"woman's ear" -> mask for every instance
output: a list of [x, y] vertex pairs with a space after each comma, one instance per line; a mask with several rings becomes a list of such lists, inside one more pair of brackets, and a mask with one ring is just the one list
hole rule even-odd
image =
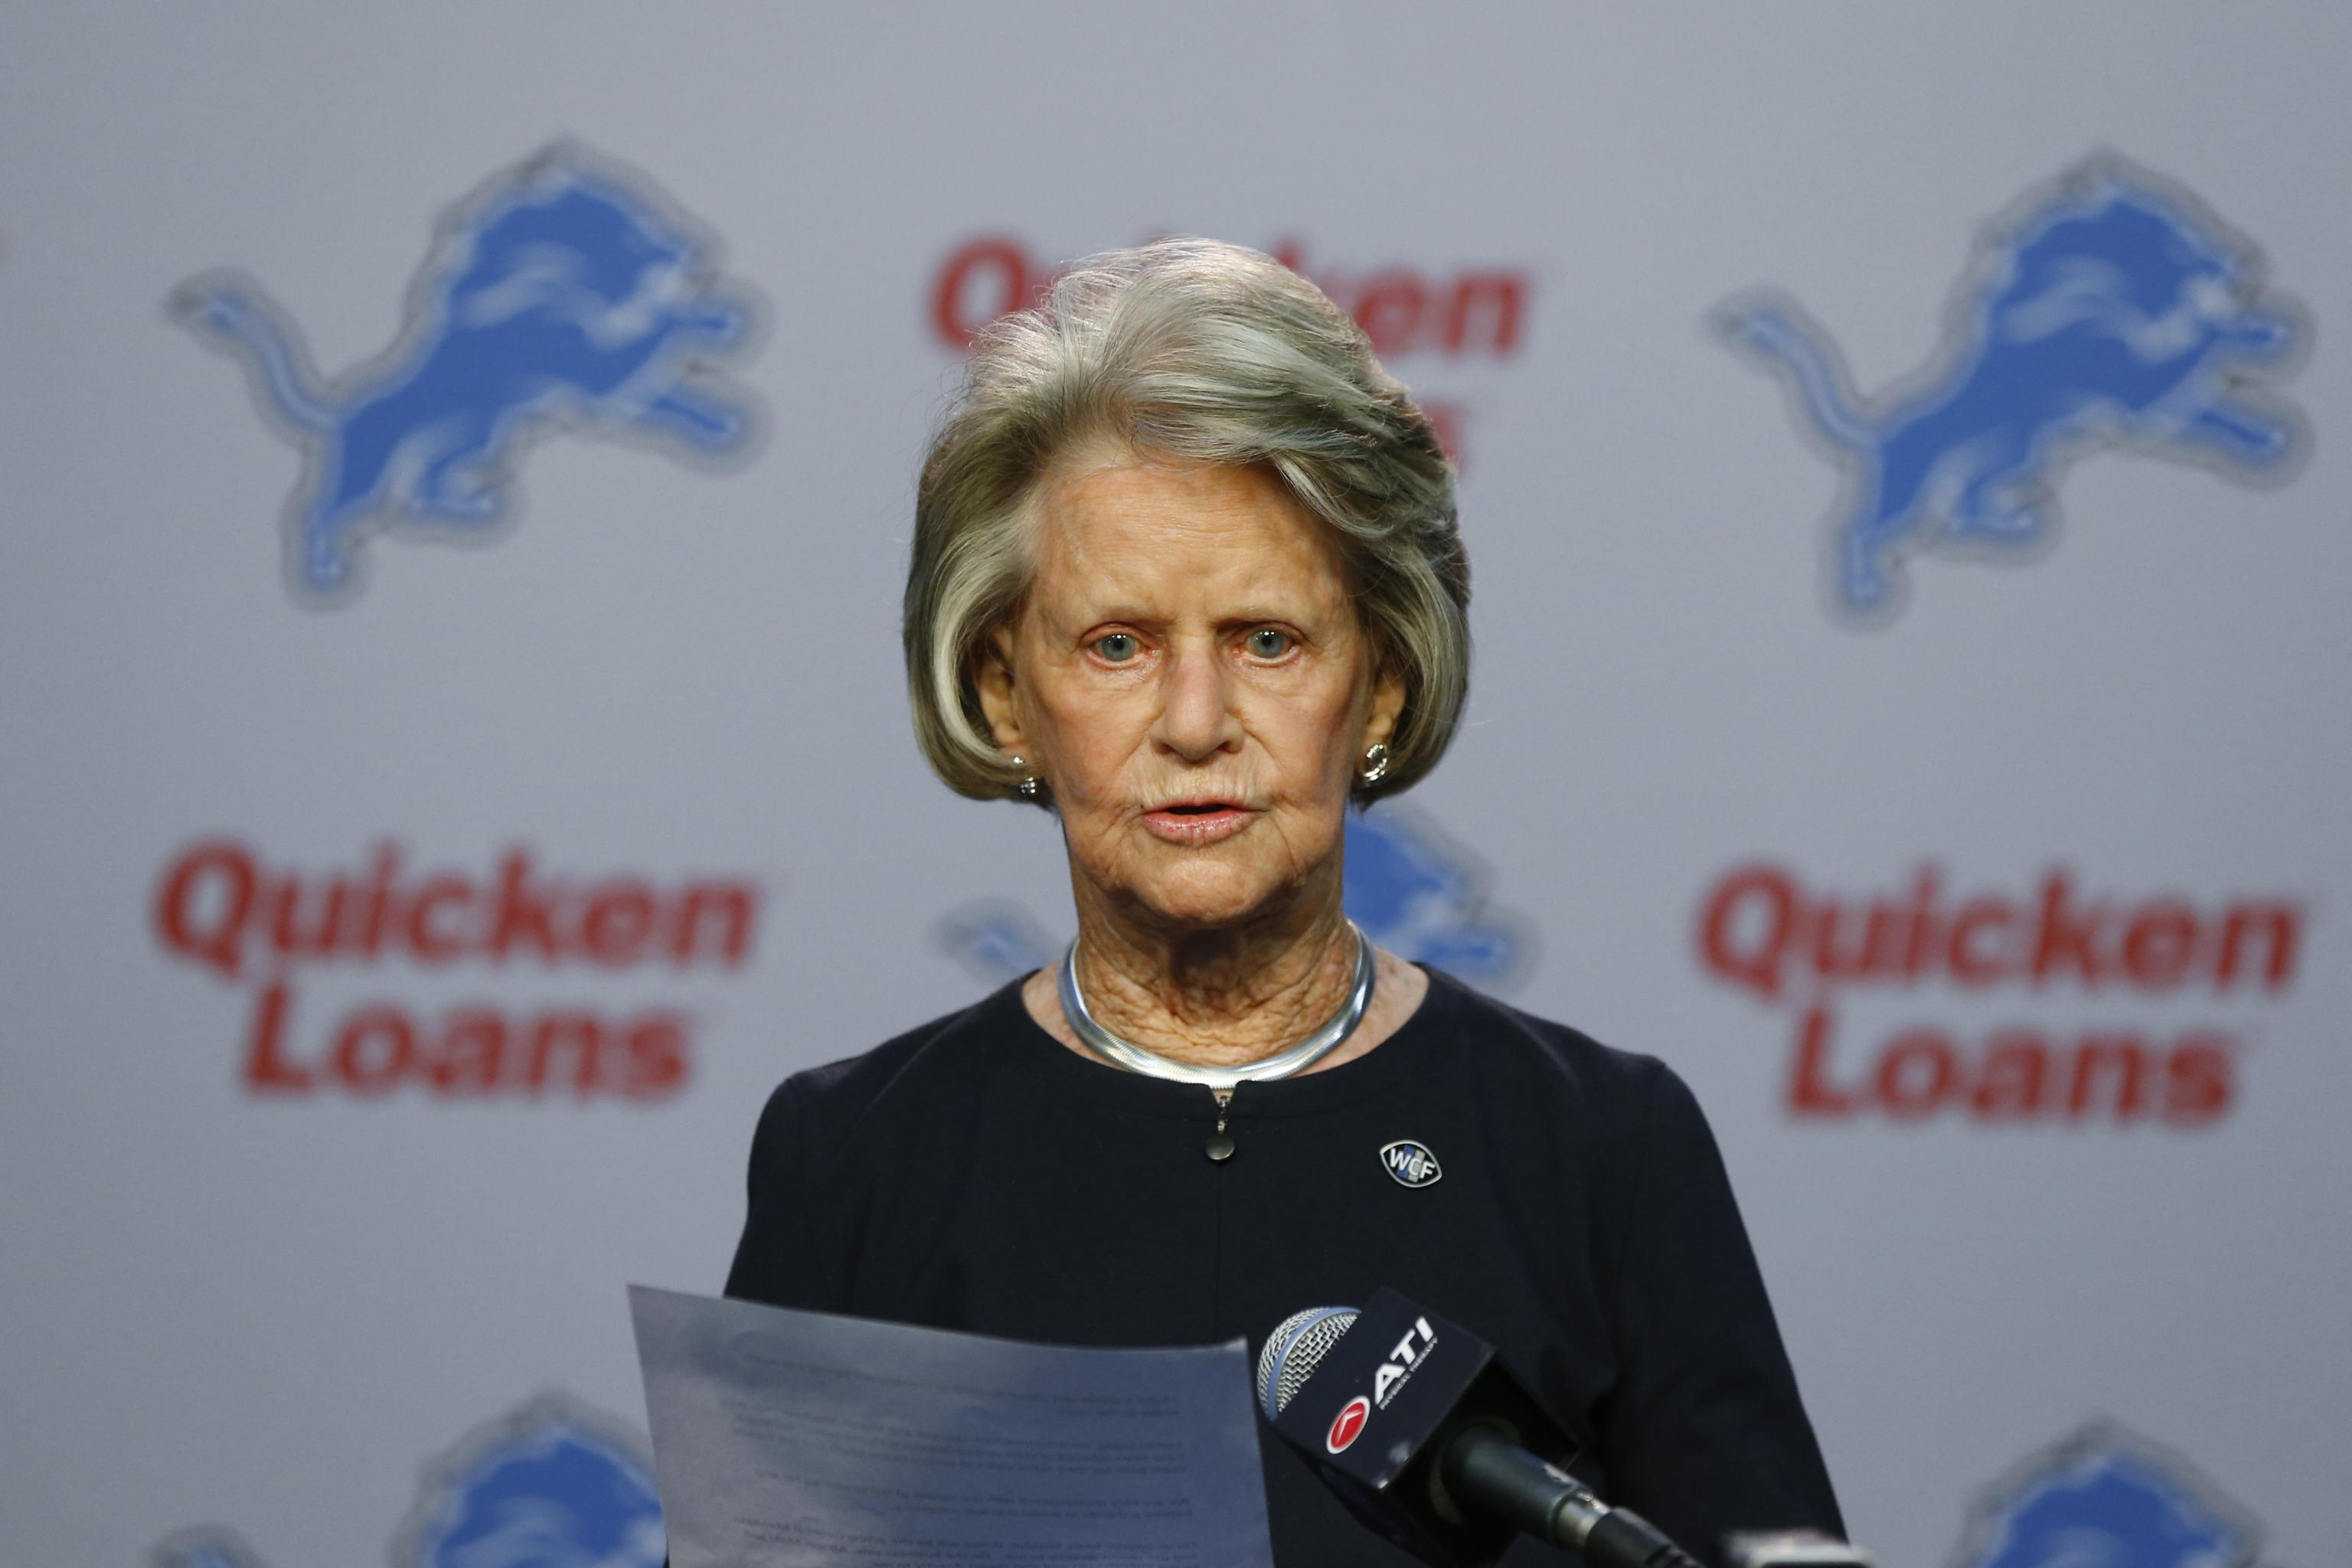
[[1359, 752], [1375, 744], [1391, 744], [1406, 700], [1407, 692], [1404, 676], [1395, 666], [1385, 664], [1374, 679], [1369, 712]]
[[991, 628], [975, 652], [974, 684], [981, 707], [997, 745], [1009, 753], [1024, 756], [1028, 750], [1024, 732], [1017, 716], [1016, 684], [1013, 660], [1013, 631], [1010, 624], [1001, 623]]

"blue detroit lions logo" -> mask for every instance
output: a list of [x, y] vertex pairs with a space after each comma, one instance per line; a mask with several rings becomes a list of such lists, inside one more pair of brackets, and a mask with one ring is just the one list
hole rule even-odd
[[1980, 1507], [1955, 1568], [2241, 1568], [2255, 1555], [2257, 1532], [2208, 1489], [2185, 1464], [2108, 1426], [2094, 1426], [2032, 1463], [1992, 1493]]
[[[651, 1468], [634, 1444], [564, 1400], [541, 1399], [468, 1441], [430, 1470], [408, 1523], [389, 1555], [394, 1568], [661, 1568], [666, 1542]], [[248, 1548], [226, 1531], [203, 1530], [184, 1532], [163, 1542], [154, 1553], [158, 1568], [260, 1568]]]
[[2260, 395], [2259, 381], [2285, 372], [2306, 337], [2299, 307], [2261, 290], [2258, 255], [2175, 185], [2103, 155], [2032, 197], [1990, 234], [1959, 297], [1937, 363], [1871, 402], [1856, 398], [1835, 345], [1792, 301], [1771, 294], [1733, 300], [1715, 316], [1723, 337], [1787, 379], [1804, 425], [1847, 468], [1850, 482], [1832, 534], [1832, 595], [1845, 611], [1871, 616], [1896, 606], [1901, 558], [1922, 550], [2017, 557], [2049, 541], [2054, 523], [2054, 489], [2064, 464], [2089, 450], [2114, 445], [2202, 463], [2245, 483], [2276, 482], [2292, 475], [2306, 446], [2297, 413]]
[[[1345, 829], [1345, 912], [1380, 945], [1405, 960], [1429, 964], [1490, 989], [1507, 989], [1525, 974], [1532, 944], [1519, 917], [1488, 905], [1486, 870], [1467, 852], [1446, 839], [1423, 815], [1398, 803], [1385, 803], [1369, 812], [1349, 814]], [[1055, 941], [1022, 907], [992, 899], [963, 905], [940, 921], [934, 934], [940, 948], [984, 984], [1000, 984], [1059, 961], [1067, 937]]]
[[982, 984], [995, 985], [1058, 962], [1061, 950], [1051, 934], [1022, 906], [1005, 900], [982, 900], [962, 904], [940, 920], [932, 931], [937, 945]]
[[304, 451], [304, 470], [285, 517], [291, 581], [304, 598], [335, 598], [355, 587], [360, 541], [370, 532], [482, 534], [509, 515], [513, 464], [526, 443], [559, 430], [643, 440], [680, 457], [721, 459], [746, 451], [757, 422], [750, 394], [715, 374], [715, 362], [747, 344], [755, 321], [748, 294], [719, 282], [711, 248], [640, 178], [619, 174], [570, 143], [560, 143], [496, 179], [448, 215], [411, 297], [402, 337], [378, 358], [322, 386], [291, 321], [248, 277], [226, 272], [194, 279], [173, 293], [171, 315], [247, 364], [264, 413]]
[[1515, 984], [1524, 973], [1532, 947], [1523, 921], [1487, 903], [1488, 873], [1474, 856], [1447, 838], [1425, 815], [1392, 802], [1349, 816], [1346, 841], [1345, 907], [1347, 914], [1380, 944], [1402, 958], [1442, 969], [1475, 984], [1500, 989]]

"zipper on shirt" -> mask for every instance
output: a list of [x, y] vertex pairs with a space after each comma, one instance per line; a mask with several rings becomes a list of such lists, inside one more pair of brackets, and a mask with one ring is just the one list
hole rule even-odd
[[1229, 1110], [1234, 1090], [1231, 1088], [1212, 1090], [1218, 1108], [1214, 1129], [1203, 1146], [1204, 1154], [1213, 1163], [1221, 1164], [1232, 1158], [1235, 1151], [1235, 1142], [1227, 1131]]

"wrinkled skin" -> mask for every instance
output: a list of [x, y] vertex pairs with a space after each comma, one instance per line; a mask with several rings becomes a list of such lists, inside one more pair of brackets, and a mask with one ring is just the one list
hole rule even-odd
[[[1247, 1060], [1288, 1043], [1320, 1024], [1344, 994], [1355, 952], [1340, 911], [1344, 813], [1366, 749], [1391, 735], [1405, 696], [1401, 678], [1384, 669], [1352, 605], [1343, 563], [1327, 530], [1265, 468], [1162, 462], [1119, 451], [1065, 460], [1034, 496], [1034, 578], [1017, 616], [995, 631], [976, 678], [997, 742], [1045, 782], [1064, 827], [1081, 930], [1081, 973], [1097, 1017], [1141, 1045], [1199, 1059]], [[1418, 992], [1419, 972], [1388, 960], [1382, 984]], [[1171, 812], [1172, 805], [1223, 805], [1223, 816]]]

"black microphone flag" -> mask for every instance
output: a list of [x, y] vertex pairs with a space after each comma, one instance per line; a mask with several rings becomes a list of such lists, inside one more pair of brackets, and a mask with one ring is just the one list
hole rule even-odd
[[1457, 1435], [1482, 1426], [1565, 1471], [1578, 1447], [1497, 1360], [1493, 1348], [1459, 1326], [1384, 1287], [1377, 1291], [1286, 1399], [1280, 1399], [1281, 1332], [1268, 1345], [1261, 1376], [1268, 1416], [1279, 1434], [1321, 1468], [1324, 1478], [1370, 1527], [1411, 1552], [1450, 1568], [1489, 1568], [1517, 1536], [1512, 1525], [1456, 1505], [1443, 1473], [1444, 1455]]

